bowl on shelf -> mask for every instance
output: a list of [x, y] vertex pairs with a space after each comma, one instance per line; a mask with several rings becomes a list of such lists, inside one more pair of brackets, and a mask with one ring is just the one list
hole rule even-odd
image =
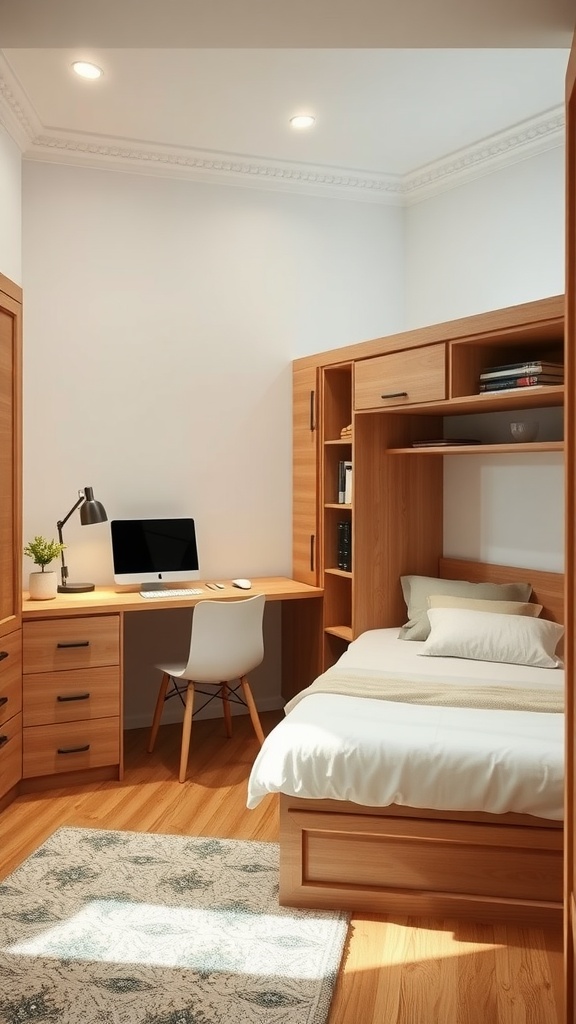
[[532, 442], [537, 438], [539, 426], [538, 422], [522, 421], [518, 421], [510, 423], [510, 432], [512, 437], [515, 442], [522, 442], [527, 443]]

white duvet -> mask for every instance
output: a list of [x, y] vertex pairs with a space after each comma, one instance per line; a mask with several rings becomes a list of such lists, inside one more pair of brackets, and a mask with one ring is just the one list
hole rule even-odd
[[[304, 697], [266, 739], [253, 766], [248, 785], [248, 807], [254, 808], [266, 794], [278, 792], [301, 798], [346, 800], [369, 807], [396, 804], [440, 810], [525, 813], [559, 821], [563, 816], [563, 773], [564, 723], [563, 714], [420, 705], [341, 695], [317, 694]], [[423, 669], [440, 681], [474, 685], [508, 682], [512, 687], [557, 687], [563, 676], [563, 669], [541, 669], [452, 658], [419, 658], [422, 642], [397, 640], [398, 629], [368, 631], [352, 643], [339, 662], [339, 667], [373, 670], [378, 667], [403, 676], [422, 675]]]

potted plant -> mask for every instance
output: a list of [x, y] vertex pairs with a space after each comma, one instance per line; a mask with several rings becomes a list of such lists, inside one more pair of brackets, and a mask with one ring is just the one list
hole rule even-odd
[[24, 547], [24, 554], [32, 558], [35, 564], [41, 566], [40, 571], [31, 572], [29, 578], [29, 593], [31, 599], [45, 600], [55, 598], [57, 593], [57, 573], [53, 570], [46, 572], [46, 566], [59, 556], [66, 546], [62, 543], [47, 539], [41, 536], [36, 536]]

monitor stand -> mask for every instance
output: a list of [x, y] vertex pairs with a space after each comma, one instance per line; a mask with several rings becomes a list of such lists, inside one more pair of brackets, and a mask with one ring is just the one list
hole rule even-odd
[[139, 589], [141, 594], [142, 591], [150, 592], [153, 591], [155, 592], [165, 590], [166, 586], [164, 582], [152, 582], [150, 583], [145, 583], [141, 584]]

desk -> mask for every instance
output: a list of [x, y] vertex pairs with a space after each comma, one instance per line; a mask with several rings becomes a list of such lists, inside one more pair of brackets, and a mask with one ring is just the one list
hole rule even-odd
[[321, 662], [318, 638], [321, 634], [323, 590], [285, 577], [253, 578], [250, 592], [235, 588], [229, 580], [224, 591], [212, 591], [200, 582], [195, 585], [204, 593], [185, 597], [141, 598], [137, 588], [98, 587], [90, 593], [60, 594], [48, 601], [31, 600], [25, 593], [22, 608], [23, 630], [23, 778], [21, 792], [86, 781], [123, 777], [123, 737], [124, 615], [154, 610], [190, 608], [204, 600], [236, 600], [263, 593], [268, 601], [282, 601], [282, 694], [287, 698], [306, 686], [319, 674]]

